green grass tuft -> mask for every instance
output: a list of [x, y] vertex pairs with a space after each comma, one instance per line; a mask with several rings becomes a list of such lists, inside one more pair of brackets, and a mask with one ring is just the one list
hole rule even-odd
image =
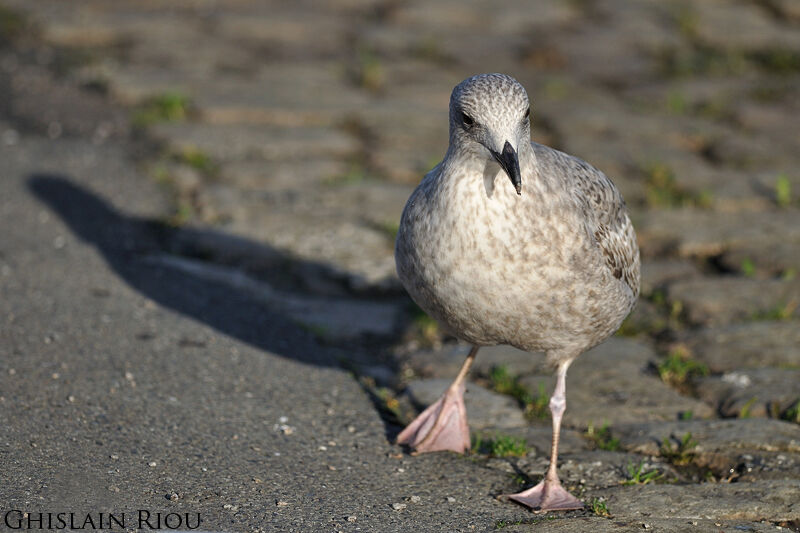
[[658, 374], [665, 383], [675, 386], [683, 386], [690, 377], [697, 377], [709, 375], [709, 369], [705, 364], [692, 360], [687, 349], [680, 346], [671, 351], [667, 357], [658, 364]]
[[754, 396], [745, 403], [741, 408], [738, 415], [738, 418], [750, 418], [751, 414], [751, 410], [753, 406], [757, 401], [757, 397]]
[[759, 311], [752, 314], [750, 319], [758, 321], [780, 321], [789, 320], [793, 317], [794, 313], [798, 306], [798, 302], [794, 300], [790, 300], [789, 302], [779, 304], [772, 308], [764, 311]]
[[694, 448], [698, 445], [697, 441], [693, 440], [691, 433], [687, 432], [679, 441], [673, 442], [668, 438], [665, 437], [661, 445], [659, 452], [662, 457], [674, 465], [683, 466], [688, 465], [694, 459], [695, 453]]
[[676, 180], [674, 171], [665, 163], [654, 163], [647, 166], [644, 170], [646, 181], [646, 201], [649, 207], [662, 208], [692, 207], [709, 208], [712, 203], [712, 198], [709, 192], [696, 193], [685, 190]]
[[169, 91], [162, 94], [151, 97], [147, 99], [137, 107], [132, 116], [132, 121], [135, 126], [143, 127], [160, 122], [174, 122], [186, 120], [188, 116], [191, 106], [189, 98], [178, 91]]
[[798, 400], [793, 406], [786, 410], [782, 417], [784, 420], [795, 423], [800, 424], [800, 400]]
[[664, 475], [658, 470], [653, 470], [643, 471], [644, 461], [640, 461], [638, 465], [634, 465], [634, 463], [629, 461], [627, 467], [629, 479], [623, 482], [623, 485], [630, 485], [647, 484], [658, 480]]
[[785, 174], [781, 174], [776, 178], [775, 185], [775, 200], [778, 206], [783, 208], [788, 207], [792, 202], [793, 197], [790, 179]]
[[549, 415], [549, 397], [545, 390], [545, 386], [540, 384], [537, 394], [533, 394], [529, 389], [519, 382], [519, 378], [511, 373], [506, 365], [499, 365], [491, 368], [489, 375], [492, 389], [498, 393], [508, 395], [516, 399], [524, 411], [525, 416], [530, 420], [537, 419], [546, 419]]
[[595, 515], [603, 517], [611, 517], [610, 512], [607, 506], [606, 502], [598, 498], [593, 498], [590, 504], [590, 509]]
[[594, 442], [598, 449], [609, 451], [619, 451], [621, 447], [619, 438], [612, 437], [610, 428], [607, 421], [599, 428], [595, 428], [591, 423], [588, 427], [585, 436], [592, 440]]
[[491, 437], [479, 434], [475, 434], [472, 438], [472, 453], [485, 454], [494, 457], [522, 457], [527, 454], [528, 450], [527, 444], [524, 438], [498, 434]]
[[740, 267], [742, 274], [747, 277], [754, 277], [756, 273], [756, 267], [753, 261], [748, 258], [742, 260]]

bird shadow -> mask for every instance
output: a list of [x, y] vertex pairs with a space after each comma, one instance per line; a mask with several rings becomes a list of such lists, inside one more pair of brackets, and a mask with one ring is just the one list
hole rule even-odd
[[205, 324], [224, 334], [266, 351], [310, 365], [325, 367], [341, 367], [342, 349], [320, 343], [312, 332], [301, 326], [267, 298], [252, 290], [252, 284], [238, 284], [193, 267], [208, 258], [217, 244], [224, 243], [225, 252], [211, 268], [210, 272], [219, 271], [219, 261], [233, 265], [232, 272], [252, 271], [269, 280], [269, 287], [297, 288], [315, 272], [321, 273], [331, 270], [327, 265], [292, 258], [268, 246], [210, 230], [176, 228], [159, 221], [126, 215], [89, 190], [60, 175], [36, 174], [29, 177], [27, 184], [33, 195], [55, 212], [80, 239], [94, 246], [114, 272], [135, 290], [160, 305]]

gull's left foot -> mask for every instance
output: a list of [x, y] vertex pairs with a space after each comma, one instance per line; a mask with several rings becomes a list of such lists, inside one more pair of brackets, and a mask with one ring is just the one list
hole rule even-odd
[[508, 498], [528, 507], [535, 512], [560, 511], [580, 509], [584, 507], [582, 502], [573, 496], [563, 488], [557, 479], [553, 481], [544, 480], [535, 486], [519, 493], [507, 496]]
[[417, 453], [440, 451], [453, 451], [459, 453], [465, 453], [470, 447], [470, 438], [465, 407], [463, 398], [465, 387], [462, 383], [454, 387], [450, 387], [439, 400], [426, 409], [410, 424], [399, 435], [396, 443], [410, 446]]

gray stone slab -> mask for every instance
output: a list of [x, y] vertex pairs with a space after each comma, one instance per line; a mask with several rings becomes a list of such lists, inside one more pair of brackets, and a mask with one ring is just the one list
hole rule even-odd
[[619, 437], [623, 448], [647, 455], [659, 455], [659, 449], [665, 438], [680, 438], [689, 432], [698, 443], [697, 452], [717, 452], [729, 449], [761, 450], [771, 452], [783, 452], [800, 453], [800, 425], [782, 421], [755, 418], [749, 419], [700, 420], [616, 425], [612, 429], [613, 435]]
[[641, 269], [642, 282], [641, 289], [643, 294], [650, 294], [654, 289], [663, 287], [666, 283], [697, 278], [701, 275], [700, 270], [691, 261], [668, 258], [670, 259], [650, 260], [644, 260]]
[[[524, 427], [527, 423], [516, 401], [510, 397], [498, 394], [473, 383], [468, 383], [465, 395], [465, 400], [468, 416], [468, 421], [472, 430], [478, 430], [491, 427], [497, 429]], [[453, 379], [427, 379], [414, 381], [408, 384], [404, 392], [420, 410], [437, 401], [451, 383]]]
[[[751, 264], [753, 268], [753, 276], [757, 278], [790, 277], [796, 276], [800, 269], [800, 247], [793, 243], [751, 241], [738, 246], [734, 249], [723, 252], [719, 258], [719, 264], [733, 272], [743, 272], [746, 264]], [[771, 195], [773, 194], [771, 189], [766, 189]], [[800, 191], [800, 183], [795, 189]]]
[[356, 140], [340, 131], [322, 127], [309, 127], [285, 128], [268, 125], [235, 124], [229, 125], [211, 125], [203, 123], [178, 122], [153, 125], [152, 132], [156, 138], [164, 141], [173, 149], [179, 153], [184, 150], [199, 150], [208, 155], [214, 160], [221, 161], [258, 157], [269, 160], [303, 159], [313, 157], [344, 157], [356, 155], [358, 144]]
[[800, 369], [772, 368], [754, 368], [729, 371], [719, 375], [700, 378], [694, 381], [693, 386], [700, 398], [717, 409], [718, 413], [724, 417], [750, 416], [755, 417], [778, 417], [800, 400]]
[[721, 213], [704, 210], [684, 209], [652, 210], [642, 214], [639, 218], [636, 228], [640, 244], [645, 255], [665, 250], [671, 250], [683, 257], [709, 257], [731, 250], [735, 250], [758, 242], [779, 246], [800, 246], [800, 211], [788, 210], [747, 213], [746, 217], [738, 213]]
[[706, 364], [714, 372], [722, 372], [740, 369], [770, 366], [796, 368], [800, 366], [800, 329], [795, 319], [786, 321], [763, 321], [704, 328], [683, 335], [682, 339], [690, 350], [692, 357]]
[[[704, 483], [690, 486], [682, 485], [649, 485], [612, 487], [601, 491], [611, 512], [626, 517], [636, 517], [646, 521], [653, 518], [679, 518], [695, 520], [711, 519], [753, 521], [767, 520], [771, 522], [792, 521], [800, 518], [800, 510], [796, 504], [800, 499], [800, 481], [793, 480], [745, 483]], [[683, 531], [694, 531], [689, 526]]]
[[[662, 382], [653, 371], [652, 365], [659, 359], [652, 348], [642, 342], [629, 339], [614, 337], [597, 347], [578, 357], [569, 370], [567, 381], [567, 408], [563, 421], [568, 427], [585, 428], [590, 425], [598, 427], [605, 423], [613, 425], [625, 422], [652, 420], [676, 420], [681, 413], [690, 412], [697, 417], [711, 417], [713, 412], [707, 405], [694, 399], [683, 396]], [[549, 394], [553, 389], [554, 379], [550, 376], [532, 375], [523, 377], [521, 382], [533, 391], [537, 391], [541, 384]]]
[[692, 324], [715, 325], [764, 319], [785, 309], [791, 316], [800, 317], [800, 279], [789, 280], [773, 279], [757, 279], [729, 276], [677, 281], [667, 287], [667, 298], [672, 302], [680, 302], [683, 315]]
[[[544, 354], [524, 352], [508, 345], [493, 346], [481, 347], [476, 358], [471, 371], [472, 375], [487, 377], [493, 367], [505, 366], [512, 375], [521, 375], [529, 373], [540, 373], [548, 371]], [[438, 350], [414, 352], [407, 360], [408, 365], [412, 368], [417, 375], [425, 377], [447, 378], [454, 379], [471, 347], [463, 344], [445, 346]]]

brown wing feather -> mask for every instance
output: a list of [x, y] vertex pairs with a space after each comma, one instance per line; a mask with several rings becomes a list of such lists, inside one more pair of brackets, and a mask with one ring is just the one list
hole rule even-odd
[[631, 290], [634, 296], [638, 296], [640, 287], [640, 257], [635, 233], [627, 212], [624, 200], [614, 184], [605, 174], [579, 158], [555, 151], [565, 170], [564, 174], [569, 186], [575, 187], [575, 196], [586, 210], [585, 217], [589, 230], [596, 240], [605, 257], [606, 261], [614, 276], [624, 282]]

